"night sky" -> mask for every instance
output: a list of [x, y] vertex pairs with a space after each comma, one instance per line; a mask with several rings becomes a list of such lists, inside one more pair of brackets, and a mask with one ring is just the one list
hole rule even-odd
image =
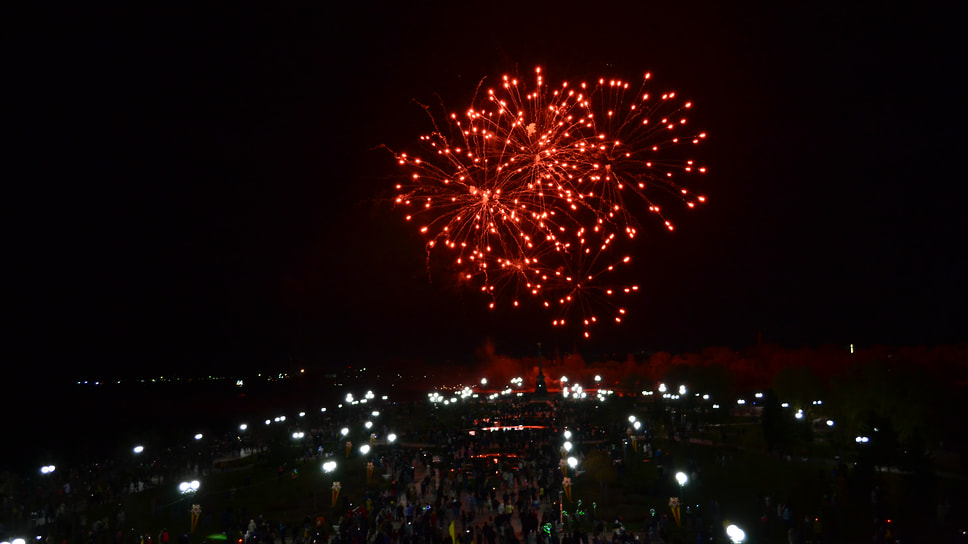
[[[827, 344], [934, 345], [966, 341], [964, 189], [960, 42], [951, 13], [836, 4], [827, 7], [735, 6], [730, 2], [561, 2], [523, 10], [512, 4], [402, 3], [258, 10], [197, 6], [150, 11], [138, 2], [106, 10], [87, 5], [36, 11], [15, 22], [7, 84], [17, 98], [8, 102], [7, 275], [9, 372], [26, 376], [99, 377], [194, 373], [244, 373], [263, 368], [337, 365], [405, 357], [469, 363], [485, 341], [509, 355], [534, 354], [536, 341], [585, 354], [696, 350], [713, 345], [748, 346], [762, 339], [791, 347]], [[411, 150], [429, 125], [416, 100], [465, 108], [480, 78], [530, 72], [540, 64], [549, 83], [613, 76], [634, 79], [650, 71], [658, 86], [674, 89], [695, 103], [689, 120], [710, 133], [697, 155], [710, 169], [696, 189], [708, 195], [708, 205], [677, 218], [676, 233], [644, 220], [635, 269], [642, 289], [622, 326], [604, 328], [590, 341], [555, 331], [527, 311], [490, 314], [476, 295], [428, 275], [421, 238], [387, 202], [400, 170], [382, 145]]]

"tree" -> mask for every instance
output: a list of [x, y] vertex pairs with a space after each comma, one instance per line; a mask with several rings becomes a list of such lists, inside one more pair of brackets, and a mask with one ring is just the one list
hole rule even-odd
[[803, 366], [781, 368], [773, 378], [773, 388], [778, 398], [790, 403], [793, 407], [806, 409], [814, 401], [825, 397], [825, 389], [820, 379], [810, 367]]
[[607, 490], [607, 486], [617, 481], [618, 472], [613, 461], [606, 452], [597, 449], [591, 451], [586, 457], [582, 464], [586, 475], [598, 482], [603, 493]]

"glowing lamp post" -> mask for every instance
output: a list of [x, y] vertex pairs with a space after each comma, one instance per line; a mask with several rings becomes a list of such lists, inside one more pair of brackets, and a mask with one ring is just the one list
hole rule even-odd
[[688, 482], [688, 476], [683, 472], [677, 472], [675, 477], [679, 485], [680, 491], [679, 497], [682, 502], [686, 502], [683, 500], [683, 489], [684, 485]]
[[193, 480], [189, 482], [185, 481], [181, 482], [178, 487], [180, 493], [187, 495], [198, 491], [201, 483], [197, 480]]
[[386, 438], [387, 442], [390, 447], [390, 467], [391, 479], [394, 479], [395, 475], [395, 458], [393, 452], [393, 445], [397, 438], [397, 434], [390, 432]]
[[[365, 466], [366, 470], [366, 480], [368, 484], [371, 481], [374, 468], [374, 464], [371, 462], [367, 462]], [[370, 444], [362, 444], [359, 449], [360, 454], [365, 457], [370, 453], [371, 449]]]
[[[334, 459], [330, 459], [323, 462], [321, 466], [323, 473], [326, 475], [327, 479], [331, 478], [332, 473], [337, 469], [337, 463]], [[334, 481], [333, 486], [332, 506], [336, 505], [339, 483]], [[316, 494], [314, 491], [314, 510], [316, 505]]]
[[729, 524], [726, 528], [726, 532], [728, 537], [730, 538], [731, 542], [738, 544], [739, 543], [744, 542], [746, 536], [744, 531], [740, 528], [734, 524]]

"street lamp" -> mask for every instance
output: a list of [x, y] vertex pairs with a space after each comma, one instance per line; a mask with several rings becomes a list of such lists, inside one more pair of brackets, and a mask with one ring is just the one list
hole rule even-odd
[[144, 447], [140, 445], [133, 447], [133, 453], [135, 454], [139, 454], [143, 452], [144, 451]]
[[740, 543], [744, 541], [746, 536], [744, 531], [740, 528], [733, 524], [731, 524], [726, 527], [726, 531], [727, 535], [733, 543]]
[[197, 491], [200, 486], [200, 482], [197, 480], [193, 480], [189, 482], [185, 481], [180, 483], [178, 487], [179, 491], [183, 494], [189, 494]]
[[390, 459], [391, 479], [393, 479], [395, 475], [395, 458], [393, 450], [393, 445], [397, 438], [397, 434], [390, 432], [386, 438], [387, 442], [390, 447]]
[[683, 489], [684, 485], [688, 482], [688, 476], [683, 472], [677, 472], [675, 476], [680, 488], [680, 501], [684, 503], [683, 496]]
[[[337, 467], [337, 463], [334, 459], [330, 459], [323, 462], [321, 466], [322, 470], [327, 477], [331, 477], [331, 474], [335, 471]], [[314, 510], [316, 507], [316, 494], [314, 491]], [[335, 504], [335, 495], [333, 501]]]

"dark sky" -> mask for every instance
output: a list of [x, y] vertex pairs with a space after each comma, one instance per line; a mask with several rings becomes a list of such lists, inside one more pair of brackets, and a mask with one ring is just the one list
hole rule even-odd
[[[268, 8], [264, 11], [197, 6], [151, 11], [137, 3], [107, 10], [87, 6], [36, 11], [17, 21], [7, 86], [15, 90], [8, 143], [7, 212], [9, 343], [18, 370], [66, 376], [147, 375], [185, 371], [222, 373], [289, 364], [328, 365], [405, 356], [468, 361], [487, 339], [507, 354], [529, 354], [537, 341], [590, 354], [634, 350], [693, 350], [712, 345], [747, 346], [763, 338], [792, 347], [823, 344], [937, 344], [966, 341], [964, 219], [959, 44], [951, 14], [922, 8], [734, 6], [729, 2], [560, 2], [523, 10], [508, 4], [352, 3], [340, 7]], [[475, 296], [428, 280], [421, 241], [385, 201], [400, 171], [380, 143], [406, 150], [427, 130], [426, 118], [412, 100], [433, 101], [436, 92], [454, 110], [467, 106], [478, 80], [511, 72], [528, 73], [541, 64], [550, 83], [609, 75], [633, 79], [646, 71], [696, 103], [690, 119], [711, 135], [698, 154], [711, 170], [698, 189], [710, 197], [708, 205], [680, 220], [675, 234], [646, 223], [636, 267], [643, 288], [624, 325], [606, 330], [589, 342], [555, 332], [526, 312], [489, 315]]]

